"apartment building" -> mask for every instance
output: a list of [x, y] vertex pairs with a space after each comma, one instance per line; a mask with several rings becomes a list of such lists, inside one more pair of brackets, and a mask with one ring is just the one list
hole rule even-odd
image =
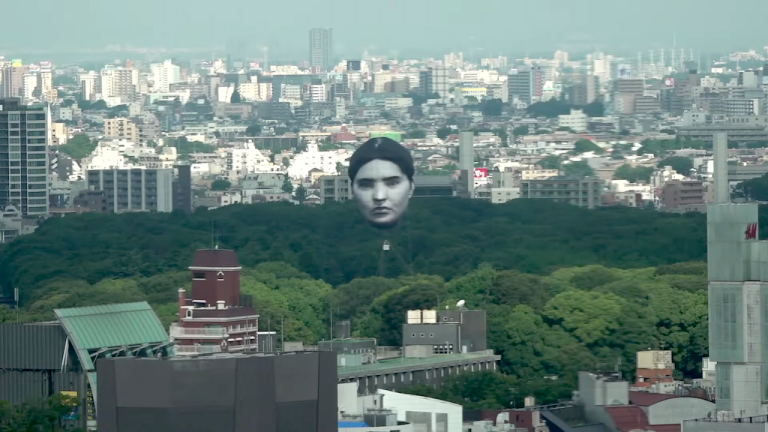
[[48, 179], [49, 161], [48, 163], [47, 120], [48, 113], [42, 106], [24, 106], [18, 98], [0, 99], [0, 209], [12, 204], [18, 209], [23, 217], [44, 217], [48, 215], [49, 206], [48, 201], [49, 184]]
[[348, 174], [341, 175], [323, 176], [319, 178], [320, 188], [320, 198], [322, 204], [330, 201], [345, 201], [353, 198], [352, 186]]
[[112, 119], [106, 119], [104, 122], [104, 137], [125, 140], [138, 144], [141, 136], [138, 126], [132, 121], [126, 118], [116, 118]]
[[173, 169], [116, 169], [88, 170], [86, 176], [89, 191], [104, 191], [107, 203], [107, 211], [111, 213], [117, 213], [138, 211], [161, 212], [171, 212], [173, 208]]
[[567, 178], [549, 178], [551, 179], [525, 180], [521, 181], [520, 198], [539, 199], [547, 199], [571, 204], [592, 209], [602, 205], [602, 195], [603, 183], [601, 179], [597, 178], [569, 179]]

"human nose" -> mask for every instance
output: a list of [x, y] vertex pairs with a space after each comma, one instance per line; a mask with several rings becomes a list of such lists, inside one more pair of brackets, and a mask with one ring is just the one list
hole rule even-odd
[[375, 187], [374, 192], [374, 200], [377, 201], [382, 201], [386, 200], [387, 197], [386, 188], [385, 186], [381, 184], [377, 184]]

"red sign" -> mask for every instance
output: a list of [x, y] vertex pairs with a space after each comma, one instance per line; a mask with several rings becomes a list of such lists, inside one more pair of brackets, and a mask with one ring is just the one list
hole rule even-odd
[[488, 168], [475, 168], [474, 171], [474, 178], [487, 178], [488, 176]]
[[747, 227], [745, 233], [745, 238], [746, 240], [750, 240], [757, 239], [757, 227], [758, 229], [757, 223], [749, 223]]
[[664, 80], [664, 85], [667, 87], [675, 87], [675, 78], [673, 77], [666, 77]]

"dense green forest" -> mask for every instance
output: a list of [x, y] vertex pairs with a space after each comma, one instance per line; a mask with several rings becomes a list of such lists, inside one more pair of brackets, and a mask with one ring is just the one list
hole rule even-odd
[[[569, 396], [579, 370], [600, 368], [613, 369], [621, 358], [621, 369], [631, 377], [636, 351], [649, 348], [671, 349], [680, 375], [695, 376], [707, 349], [706, 266], [705, 216], [701, 214], [674, 215], [621, 207], [590, 210], [545, 201], [517, 200], [500, 206], [474, 200], [414, 200], [406, 223], [390, 231], [375, 231], [362, 221], [352, 203], [308, 207], [285, 204], [232, 205], [217, 210], [167, 214], [78, 215], [46, 220], [36, 233], [19, 238], [2, 249], [1, 271], [6, 293], [16, 285], [22, 292], [22, 321], [52, 320], [54, 308], [146, 300], [152, 304], [166, 327], [177, 318], [176, 290], [189, 284], [188, 266], [196, 249], [216, 245], [237, 250], [243, 266], [242, 291], [252, 296], [261, 316], [261, 328], [284, 331], [286, 339], [313, 343], [329, 337], [329, 317], [351, 319], [355, 336], [377, 338], [382, 345], [398, 345], [406, 310], [449, 306], [464, 298], [469, 307], [488, 310], [489, 346], [502, 355], [501, 367], [506, 375], [447, 385], [441, 398], [459, 398], [462, 386], [483, 385], [490, 390], [473, 396], [496, 401], [484, 405], [505, 405], [504, 398], [534, 394], [541, 403]], [[0, 322], [16, 320], [16, 314], [9, 307], [0, 307]], [[518, 393], [493, 392], [513, 383]], [[391, 242], [391, 251], [382, 252], [383, 240]]]
[[[706, 251], [705, 216], [701, 214], [674, 215], [619, 207], [590, 210], [542, 200], [515, 200], [499, 206], [480, 200], [435, 199], [413, 200], [407, 219], [401, 227], [387, 232], [373, 230], [360, 216], [353, 203], [332, 203], [317, 207], [297, 206], [285, 203], [228, 206], [212, 211], [199, 211], [191, 215], [131, 213], [118, 215], [90, 214], [76, 215], [46, 220], [34, 234], [20, 237], [0, 251], [0, 279], [6, 295], [19, 286], [24, 304], [38, 290], [57, 280], [77, 279], [93, 284], [107, 278], [149, 277], [170, 271], [186, 269], [196, 249], [210, 246], [215, 241], [220, 247], [236, 249], [243, 265], [250, 267], [269, 261], [285, 262], [334, 286], [359, 278], [378, 275], [392, 277], [408, 274], [433, 274], [448, 279], [470, 272], [484, 262], [500, 269], [513, 269], [543, 275], [562, 267], [596, 264], [624, 268], [648, 267], [679, 262], [704, 260]], [[392, 251], [383, 258], [382, 272], [378, 272], [383, 240], [391, 242]]]

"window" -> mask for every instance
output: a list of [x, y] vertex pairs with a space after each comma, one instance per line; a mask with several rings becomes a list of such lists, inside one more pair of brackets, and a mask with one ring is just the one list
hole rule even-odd
[[194, 273], [193, 274], [193, 279], [205, 280], [206, 278], [206, 274], [203, 272], [196, 272]]

